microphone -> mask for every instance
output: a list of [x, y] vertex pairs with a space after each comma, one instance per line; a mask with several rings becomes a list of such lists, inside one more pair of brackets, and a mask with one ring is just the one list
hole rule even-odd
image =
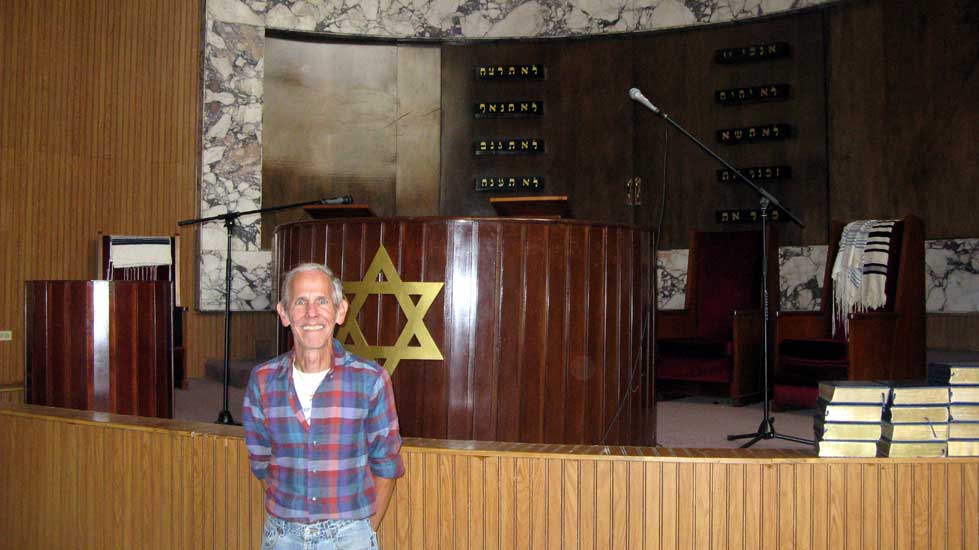
[[650, 102], [642, 93], [638, 88], [633, 87], [629, 91], [629, 97], [634, 101], [638, 102], [657, 115], [661, 115], [661, 110]]
[[352, 196], [348, 195], [337, 197], [320, 199], [319, 203], [325, 205], [331, 205], [352, 204], [353, 200]]

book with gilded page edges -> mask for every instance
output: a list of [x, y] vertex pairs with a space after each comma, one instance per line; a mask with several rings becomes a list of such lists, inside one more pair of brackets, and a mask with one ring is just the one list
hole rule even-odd
[[949, 402], [949, 387], [945, 385], [930, 385], [926, 380], [897, 380], [893, 381], [880, 381], [890, 387], [888, 403], [892, 405], [939, 405], [946, 406]]
[[950, 394], [950, 403], [967, 404], [979, 404], [979, 385], [958, 385], [956, 386], [949, 386]]
[[878, 450], [878, 441], [833, 441], [823, 440], [816, 443], [818, 457], [876, 457]]
[[979, 456], [979, 438], [975, 439], [951, 439], [947, 442], [948, 452], [948, 456]]
[[953, 421], [958, 422], [964, 421], [969, 422], [979, 422], [979, 404], [953, 404], [949, 406], [949, 413]]
[[827, 422], [878, 422], [881, 420], [883, 408], [883, 402], [872, 404], [830, 403], [820, 398], [817, 401], [817, 407], [818, 411], [815, 417], [820, 418]]
[[890, 406], [884, 411], [883, 420], [893, 423], [941, 423], [948, 422], [950, 411], [948, 406]]
[[944, 441], [948, 439], [949, 431], [949, 423], [908, 424], [895, 424], [888, 422], [883, 422], [881, 432], [883, 438], [893, 441]]
[[975, 439], [979, 440], [979, 422], [954, 422], [949, 423], [949, 439]]
[[954, 385], [974, 385], [979, 384], [979, 363], [975, 362], [947, 362], [943, 363], [930, 363], [927, 368], [928, 381], [932, 383]]
[[814, 423], [814, 433], [816, 440], [871, 441], [877, 441], [881, 435], [881, 422], [826, 422], [823, 418], [816, 417]]
[[925, 442], [917, 441], [901, 442], [882, 439], [877, 443], [879, 456], [904, 458], [917, 457], [943, 457], [947, 455], [947, 441], [929, 441]]
[[819, 383], [819, 398], [829, 403], [871, 404], [875, 403], [880, 404], [887, 398], [889, 391], [888, 387], [878, 382], [872, 381], [858, 381], [843, 380], [839, 381], [824, 381]]

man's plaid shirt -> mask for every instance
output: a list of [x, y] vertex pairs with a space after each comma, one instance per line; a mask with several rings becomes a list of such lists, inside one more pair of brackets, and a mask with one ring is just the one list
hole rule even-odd
[[346, 352], [335, 338], [333, 372], [324, 379], [313, 398], [311, 421], [306, 421], [293, 385], [292, 377], [293, 351], [283, 354], [257, 367], [252, 371], [243, 406], [243, 423], [251, 468], [257, 478], [266, 482], [266, 510], [272, 515], [288, 521], [309, 523], [332, 519], [367, 519], [375, 512], [375, 490], [372, 477], [398, 478], [405, 470], [400, 456], [401, 440], [390, 376], [381, 366]]

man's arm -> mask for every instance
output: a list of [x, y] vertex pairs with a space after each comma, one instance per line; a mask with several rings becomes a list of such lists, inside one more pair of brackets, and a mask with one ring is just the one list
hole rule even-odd
[[400, 456], [401, 440], [391, 381], [386, 371], [382, 370], [371, 400], [370, 411], [365, 425], [368, 447], [368, 470], [375, 485], [375, 512], [370, 519], [372, 527], [376, 531], [383, 518], [395, 487], [396, 479], [404, 474], [403, 460]]
[[253, 373], [245, 393], [243, 404], [243, 426], [245, 430], [247, 450], [251, 469], [256, 478], [265, 482], [267, 474], [267, 468], [271, 453], [268, 430], [265, 424], [266, 417], [262, 408], [262, 403], [258, 381]]
[[376, 533], [385, 514], [396, 484], [397, 478], [388, 478], [372, 476], [374, 480], [376, 493], [376, 510], [370, 519], [372, 528]]

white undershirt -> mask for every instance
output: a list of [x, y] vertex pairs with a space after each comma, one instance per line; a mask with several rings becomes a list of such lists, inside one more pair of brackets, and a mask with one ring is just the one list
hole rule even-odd
[[332, 369], [329, 369], [314, 373], [306, 373], [300, 370], [293, 363], [293, 380], [295, 389], [301, 405], [304, 416], [308, 421], [310, 419], [313, 397], [319, 386]]

